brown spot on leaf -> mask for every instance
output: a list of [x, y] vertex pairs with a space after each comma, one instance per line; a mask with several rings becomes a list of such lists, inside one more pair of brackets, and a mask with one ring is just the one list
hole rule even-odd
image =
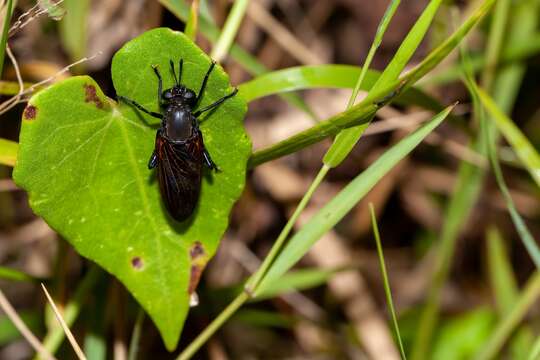
[[194, 243], [190, 250], [190, 254], [192, 261], [197, 259], [205, 254], [202, 244], [198, 241]]
[[85, 95], [85, 101], [88, 102], [93, 102], [96, 106], [96, 107], [100, 109], [103, 108], [103, 102], [101, 101], [97, 95], [96, 89], [93, 85], [85, 84], [84, 83]]
[[204, 266], [198, 265], [192, 265], [191, 268], [190, 274], [190, 278], [188, 290], [188, 293], [191, 294], [194, 292], [199, 282], [202, 273], [203, 267]]
[[29, 104], [24, 110], [23, 115], [26, 120], [34, 120], [37, 114], [37, 108], [34, 106]]
[[188, 290], [188, 293], [191, 294], [194, 292], [198, 284], [204, 268], [206, 264], [208, 258], [205, 252], [203, 245], [197, 240], [190, 249], [191, 266], [190, 273], [190, 278]]
[[134, 269], [135, 268], [137, 270], [141, 270], [143, 267], [143, 262], [141, 258], [139, 257], [134, 257], [131, 259], [131, 263]]

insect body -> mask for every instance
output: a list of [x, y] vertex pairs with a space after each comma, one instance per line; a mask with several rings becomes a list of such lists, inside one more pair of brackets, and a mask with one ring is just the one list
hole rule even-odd
[[161, 119], [161, 125], [156, 134], [155, 147], [148, 164], [149, 169], [157, 168], [159, 185], [162, 198], [170, 215], [179, 222], [185, 220], [193, 213], [199, 197], [203, 165], [207, 166], [211, 170], [220, 171], [212, 160], [204, 145], [202, 133], [199, 128], [198, 116], [207, 111], [214, 109], [237, 93], [237, 89], [222, 98], [207, 106], [197, 110], [208, 80], [215, 65], [213, 61], [204, 78], [198, 94], [181, 84], [183, 62], [182, 58], [179, 63], [179, 76], [176, 76], [173, 60], [170, 61], [171, 70], [175, 80], [175, 85], [171, 88], [162, 91], [162, 78], [156, 66], [153, 69], [158, 79], [158, 100], [163, 113], [151, 112], [133, 100], [121, 96], [117, 98], [154, 117]]

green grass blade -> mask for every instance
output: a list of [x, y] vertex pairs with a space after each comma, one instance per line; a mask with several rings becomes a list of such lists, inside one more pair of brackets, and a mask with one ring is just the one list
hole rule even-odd
[[369, 206], [371, 218], [372, 226], [377, 247], [377, 251], [382, 275], [386, 299], [391, 315], [396, 338], [398, 342], [401, 356], [405, 360], [406, 356], [400, 334], [399, 327], [392, 298], [392, 295], [389, 281], [386, 269], [385, 261], [378, 227], [375, 212], [372, 203], [370, 203]]
[[186, 23], [184, 31], [185, 35], [190, 39], [195, 42], [197, 33], [198, 25], [198, 18], [199, 0], [193, 0], [190, 10], [189, 17]]
[[478, 89], [479, 97], [487, 110], [490, 114], [492, 119], [499, 130], [510, 144], [515, 152], [538, 186], [540, 186], [540, 156], [538, 153], [521, 131], [510, 118], [505, 115], [489, 95], [483, 89]]
[[63, 19], [59, 24], [60, 28], [60, 34], [63, 45], [72, 61], [76, 61], [82, 58], [86, 55], [87, 47], [87, 29], [86, 25], [90, 8], [90, 0], [65, 0], [63, 3], [66, 13]]
[[255, 152], [250, 159], [249, 166], [253, 167], [262, 163], [290, 154], [315, 143], [329, 136], [335, 135], [344, 129], [356, 125], [369, 123], [372, 115], [378, 108], [374, 103], [394, 93], [399, 89], [404, 92], [441, 62], [463, 39], [468, 33], [483, 17], [491, 8], [495, 0], [485, 0], [479, 8], [442, 44], [434, 50], [420, 63], [405, 75], [378, 91], [372, 90], [365, 99], [348, 110], [323, 121], [311, 128], [292, 136], [269, 147]]
[[[515, 275], [512, 269], [512, 265], [504, 245], [502, 235], [495, 226], [490, 226], [487, 231], [487, 246], [489, 274], [491, 287], [494, 293], [497, 310], [499, 318], [503, 318], [508, 313], [512, 311], [519, 298], [519, 290]], [[532, 329], [528, 326], [524, 325], [512, 338], [510, 346], [511, 357], [514, 359], [526, 359], [528, 352], [532, 345], [533, 337]]]
[[42, 280], [43, 279], [38, 279], [32, 276], [21, 271], [2, 266], [0, 266], [0, 279], [8, 280], [12, 281], [33, 282], [37, 282]]
[[264, 291], [259, 293], [258, 294], [254, 301], [258, 301], [276, 297], [283, 294], [294, 291], [300, 291], [316, 287], [324, 284], [337, 273], [350, 270], [346, 268], [322, 269], [316, 268], [311, 268], [307, 269], [302, 269], [286, 273], [276, 282], [272, 283], [265, 287]]
[[[501, 54], [499, 62], [502, 65], [508, 66], [514, 63], [519, 63], [526, 59], [540, 53], [540, 33], [525, 33], [521, 38], [519, 42], [508, 41]], [[428, 76], [420, 81], [420, 85], [444, 85], [455, 81], [460, 80], [463, 70], [461, 64], [456, 64], [439, 73]], [[485, 56], [478, 54], [475, 55], [471, 54], [471, 65], [473, 73], [477, 73], [486, 67], [486, 60]], [[534, 14], [534, 9], [529, 10], [529, 15]], [[529, 18], [526, 15], [525, 19]], [[533, 32], [535, 30], [533, 26]]]
[[13, 0], [8, 0], [5, 9], [5, 13], [3, 26], [2, 31], [2, 36], [0, 40], [0, 77], [2, 76], [5, 57], [5, 53], [7, 44], [8, 33], [10, 26], [11, 18], [13, 14]]
[[486, 67], [483, 72], [482, 75], [481, 83], [484, 88], [490, 90], [496, 74], [496, 68], [500, 58], [500, 54], [503, 43], [511, 1], [509, 0], [498, 0], [494, 7], [494, 13], [492, 18], [487, 47], [486, 52]]
[[[418, 19], [401, 44], [395, 55], [378, 80], [373, 86], [372, 90], [375, 91], [380, 89], [395, 80], [403, 70], [424, 37], [442, 1], [443, 0], [432, 0]], [[345, 130], [338, 135], [330, 148], [325, 155], [323, 161], [327, 166], [332, 167], [339, 165], [352, 149], [369, 124], [364, 124], [357, 127]]]
[[[253, 79], [238, 85], [239, 93], [248, 102], [267, 96], [291, 91], [322, 88], [354, 88], [363, 70], [362, 68], [356, 66], [336, 64], [327, 64], [323, 65], [301, 66], [292, 67], [263, 74]], [[444, 107], [434, 98], [419, 89], [411, 87], [399, 95], [395, 102], [399, 104], [420, 106], [425, 109], [440, 112]], [[365, 73], [364, 79], [359, 88], [367, 91], [375, 84], [380, 75], [380, 72], [368, 69]]]
[[220, 62], [224, 59], [233, 43], [248, 6], [249, 4], [249, 0], [235, 0], [231, 10], [226, 20], [222, 31], [211, 53], [211, 56], [215, 61]]
[[503, 242], [502, 236], [498, 229], [493, 225], [488, 228], [487, 236], [488, 263], [491, 286], [494, 292], [499, 315], [502, 315], [510, 311], [517, 299], [519, 289], [512, 268], [508, 255]]
[[15, 164], [17, 157], [18, 147], [18, 143], [13, 141], [4, 139], [0, 139], [0, 164], [13, 167]]
[[[3, 347], [23, 337], [20, 332], [17, 328], [7, 316], [0, 316], [0, 347]], [[36, 311], [17, 311], [21, 319], [30, 330], [34, 333], [39, 333], [43, 327], [41, 314]]]
[[501, 321], [494, 330], [492, 335], [486, 344], [482, 348], [481, 352], [476, 356], [475, 360], [486, 360], [495, 358], [499, 355], [502, 348], [513, 332], [525, 316], [540, 297], [540, 272], [535, 272], [529, 279], [519, 299], [511, 311]]
[[376, 51], [379, 47], [382, 41], [384, 35], [389, 25], [391, 20], [397, 9], [400, 3], [400, 0], [392, 0], [388, 6], [378, 27], [373, 41], [357, 81], [347, 105], [348, 110], [354, 103], [356, 99], [358, 93], [361, 88], [364, 79], [374, 57]]
[[[529, 231], [524, 221], [516, 209], [512, 198], [506, 184], [498, 161], [495, 143], [490, 139], [488, 139], [489, 151], [489, 155], [497, 183], [504, 198], [506, 203], [506, 206], [516, 229], [523, 243], [536, 266], [540, 271], [540, 249], [532, 235]], [[487, 133], [486, 131], [486, 136], [490, 136]]]
[[388, 150], [367, 169], [352, 181], [337, 195], [312, 217], [310, 221], [298, 232], [294, 235], [280, 253], [255, 291], [255, 295], [259, 294], [264, 291], [266, 286], [276, 281], [292, 267], [313, 245], [323, 234], [337, 224], [364, 195], [394, 166], [410, 152], [432, 131], [445, 119], [453, 107], [450, 106], [416, 131]]

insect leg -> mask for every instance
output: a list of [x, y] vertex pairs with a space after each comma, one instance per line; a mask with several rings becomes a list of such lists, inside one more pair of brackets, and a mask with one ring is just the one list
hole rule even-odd
[[163, 115], [159, 113], [150, 111], [146, 109], [141, 105], [136, 102], [135, 101], [125, 97], [118, 95], [117, 98], [122, 101], [133, 106], [142, 111], [154, 117], [159, 119], [163, 119]]
[[213, 72], [212, 71], [216, 64], [213, 60], [204, 78], [200, 89], [198, 93], [196, 102], [194, 107], [196, 107], [199, 103], [202, 97], [204, 91], [211, 72]]
[[152, 169], [156, 167], [157, 166], [158, 158], [156, 153], [155, 150], [154, 150], [149, 160], [148, 165], [148, 169]]
[[220, 171], [219, 167], [215, 164], [211, 158], [210, 154], [208, 153], [206, 149], [204, 149], [203, 152], [204, 160], [205, 164], [210, 170], [214, 170], [218, 172]]
[[152, 67], [155, 73], [158, 78], [158, 103], [161, 104], [162, 102], [162, 78], [160, 74], [156, 65], [153, 65]]
[[194, 116], [197, 117], [201, 114], [218, 106], [225, 101], [230, 98], [237, 94], [238, 90], [236, 87], [231, 93], [218, 100], [211, 104], [193, 113]]

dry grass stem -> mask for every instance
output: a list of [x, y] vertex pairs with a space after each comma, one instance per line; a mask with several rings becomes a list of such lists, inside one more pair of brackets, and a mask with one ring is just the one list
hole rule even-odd
[[75, 339], [71, 331], [65, 322], [51, 297], [43, 283], [41, 285], [47, 299], [53, 310], [58, 321], [62, 327], [65, 334], [69, 341], [77, 356], [81, 360], [86, 360], [86, 357], [82, 350]]

